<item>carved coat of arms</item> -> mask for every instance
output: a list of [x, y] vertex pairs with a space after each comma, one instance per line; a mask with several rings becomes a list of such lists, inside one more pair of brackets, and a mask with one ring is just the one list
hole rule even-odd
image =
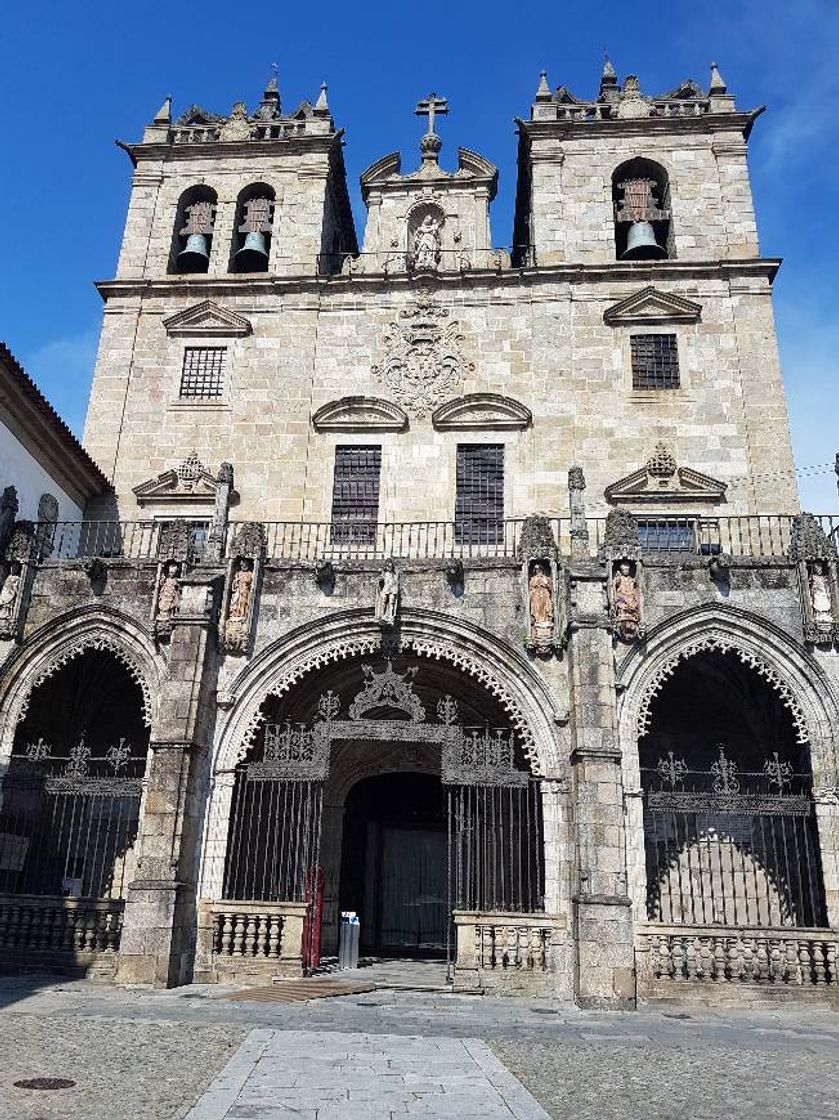
[[385, 358], [381, 364], [372, 366], [372, 373], [389, 388], [396, 400], [421, 418], [447, 397], [460, 394], [464, 373], [474, 369], [474, 365], [465, 360], [461, 348], [463, 341], [459, 323], [450, 319], [448, 310], [435, 305], [428, 290], [420, 290], [412, 304], [402, 309], [397, 320], [389, 323], [384, 336]]

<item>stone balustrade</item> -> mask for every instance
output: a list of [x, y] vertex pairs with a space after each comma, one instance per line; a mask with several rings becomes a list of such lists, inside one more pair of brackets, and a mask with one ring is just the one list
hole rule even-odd
[[302, 952], [303, 930], [306, 904], [290, 902], [253, 902], [221, 900], [201, 903], [199, 907], [198, 949], [195, 979], [212, 980], [252, 979], [267, 982], [281, 976], [301, 976], [303, 968]]
[[121, 899], [105, 900], [65, 898], [60, 896], [0, 895], [0, 961], [11, 965], [36, 963], [75, 970], [108, 974], [114, 971], [122, 927], [124, 903]]
[[563, 920], [543, 913], [478, 912], [454, 911], [455, 943], [454, 988], [460, 990], [479, 988], [489, 990], [545, 991], [544, 974], [555, 969], [554, 951], [565, 927]]
[[807, 990], [836, 993], [838, 981], [837, 954], [839, 939], [834, 931], [809, 929], [687, 926], [659, 926], [647, 925], [636, 929], [636, 955], [640, 995], [683, 994], [687, 985], [741, 988], [750, 985], [776, 989], [789, 988], [799, 996]]

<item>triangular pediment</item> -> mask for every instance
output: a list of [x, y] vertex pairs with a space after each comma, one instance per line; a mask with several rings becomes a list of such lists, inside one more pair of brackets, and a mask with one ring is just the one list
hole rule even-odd
[[604, 493], [607, 500], [613, 504], [636, 502], [715, 502], [724, 501], [727, 484], [690, 467], [678, 466], [674, 458], [663, 444], [659, 444], [651, 457], [643, 467], [607, 486]]
[[529, 427], [532, 422], [532, 414], [527, 407], [514, 399], [496, 394], [484, 393], [475, 393], [453, 399], [439, 406], [432, 414], [432, 422], [435, 429], [440, 430], [484, 429], [495, 430], [523, 429]]
[[204, 466], [194, 453], [179, 465], [133, 488], [138, 504], [142, 506], [148, 504], [172, 502], [200, 503], [207, 504], [215, 501], [217, 486], [217, 480]]
[[175, 336], [182, 335], [212, 337], [243, 337], [251, 333], [252, 327], [249, 320], [209, 300], [205, 301], [183, 310], [163, 320], [164, 327], [168, 335]]
[[700, 305], [675, 294], [662, 291], [652, 286], [648, 286], [614, 304], [604, 312], [604, 321], [609, 325], [673, 322], [696, 322], [700, 317], [702, 309]]
[[408, 425], [408, 417], [406, 412], [396, 404], [385, 399], [365, 396], [348, 396], [327, 403], [316, 410], [312, 417], [313, 427], [318, 431], [404, 431]]

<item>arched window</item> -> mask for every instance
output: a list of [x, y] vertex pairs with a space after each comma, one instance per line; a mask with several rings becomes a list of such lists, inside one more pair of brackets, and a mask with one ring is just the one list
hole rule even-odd
[[212, 188], [203, 185], [189, 188], [181, 197], [178, 206], [169, 271], [181, 273], [204, 273], [208, 271], [217, 204], [217, 194]]
[[236, 219], [230, 266], [230, 271], [247, 273], [268, 271], [275, 202], [275, 192], [270, 186], [260, 183], [249, 186], [241, 192], [237, 201]]
[[620, 165], [612, 175], [612, 192], [614, 208], [616, 256], [618, 260], [638, 261], [671, 258], [675, 256], [672, 235], [669, 182], [667, 173], [661, 165], [643, 158], [635, 158]]
[[639, 743], [643, 793], [648, 919], [668, 924], [768, 927], [820, 927], [827, 921], [808, 750], [798, 742], [791, 715], [771, 686], [732, 652], [701, 652], [678, 665], [652, 703], [650, 729]]

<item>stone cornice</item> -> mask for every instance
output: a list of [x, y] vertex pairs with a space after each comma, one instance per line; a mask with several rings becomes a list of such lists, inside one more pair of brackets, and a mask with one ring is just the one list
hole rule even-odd
[[755, 110], [744, 112], [711, 113], [695, 116], [673, 117], [646, 117], [635, 119], [569, 120], [530, 120], [516, 119], [519, 135], [526, 135], [530, 139], [584, 139], [610, 137], [619, 137], [623, 139], [633, 136], [668, 135], [682, 135], [686, 133], [700, 133], [739, 132], [747, 139], [758, 116], [764, 111], [764, 106]]
[[183, 158], [188, 159], [205, 158], [217, 164], [220, 156], [248, 159], [280, 155], [295, 155], [314, 152], [328, 154], [336, 143], [340, 146], [343, 136], [343, 129], [332, 133], [287, 136], [283, 138], [205, 143], [180, 143], [158, 142], [129, 144], [118, 142], [139, 169], [145, 161], [166, 161]]
[[[781, 264], [781, 258], [739, 258], [711, 261], [668, 260], [651, 262], [611, 262], [600, 264], [582, 264], [562, 263], [511, 268], [500, 272], [493, 268], [464, 270], [450, 275], [438, 273], [434, 282], [442, 290], [461, 287], [476, 282], [488, 283], [495, 288], [558, 282], [577, 284], [607, 281], [623, 284], [692, 279], [738, 279], [744, 277], [764, 278], [771, 284]], [[158, 279], [124, 278], [96, 282], [96, 288], [105, 300], [116, 297], [190, 295], [197, 299], [229, 296], [239, 294], [255, 295], [274, 291], [359, 292], [363, 289], [401, 291], [415, 289], [416, 279], [408, 274], [375, 273], [323, 276], [299, 273], [294, 275], [228, 274], [216, 277], [167, 275]]]

